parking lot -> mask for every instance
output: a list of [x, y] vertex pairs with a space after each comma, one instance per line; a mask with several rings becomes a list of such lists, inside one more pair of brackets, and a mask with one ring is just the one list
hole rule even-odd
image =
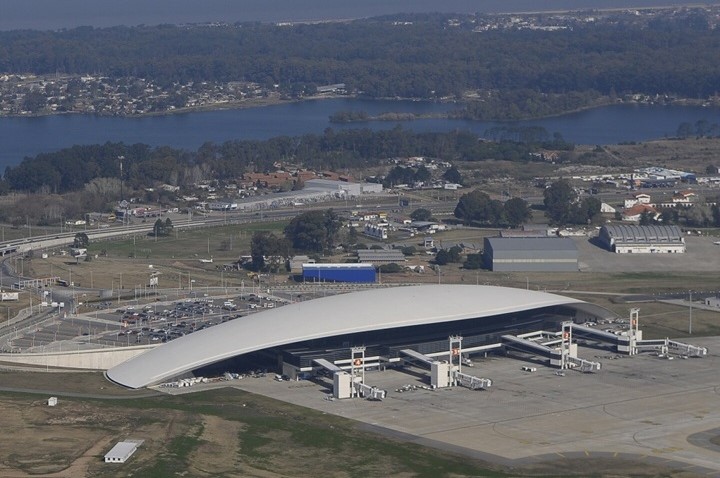
[[117, 347], [161, 343], [268, 308], [284, 305], [288, 300], [281, 297], [250, 293], [243, 295], [231, 295], [219, 298], [199, 296], [187, 298], [181, 301], [126, 305], [118, 308], [97, 309], [93, 312], [79, 315], [55, 316], [31, 328], [13, 332], [7, 351], [31, 351], [35, 352], [56, 351], [67, 351], [103, 347]]

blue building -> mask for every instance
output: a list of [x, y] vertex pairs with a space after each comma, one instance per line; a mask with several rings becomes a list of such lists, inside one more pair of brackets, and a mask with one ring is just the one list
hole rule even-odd
[[303, 280], [307, 282], [340, 282], [363, 283], [374, 283], [376, 280], [376, 273], [375, 268], [372, 264], [362, 263], [352, 263], [312, 264], [308, 263], [302, 265]]

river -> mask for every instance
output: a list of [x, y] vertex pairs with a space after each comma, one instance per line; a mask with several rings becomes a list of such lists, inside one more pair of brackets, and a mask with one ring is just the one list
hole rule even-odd
[[674, 135], [680, 122], [694, 122], [704, 119], [712, 123], [720, 123], [720, 107], [637, 105], [613, 105], [550, 118], [510, 123], [441, 119], [343, 124], [329, 123], [329, 115], [341, 110], [364, 111], [374, 116], [385, 112], [438, 113], [457, 108], [457, 105], [427, 102], [339, 98], [335, 99], [316, 100], [246, 109], [220, 110], [135, 118], [131, 117], [101, 117], [90, 115], [62, 115], [39, 117], [0, 117], [0, 171], [21, 161], [23, 157], [56, 150], [76, 144], [101, 144], [106, 142], [143, 143], [153, 146], [165, 145], [194, 151], [205, 142], [221, 143], [230, 140], [253, 139], [261, 140], [283, 135], [294, 136], [309, 133], [321, 134], [328, 127], [336, 129], [369, 127], [373, 129], [392, 128], [399, 124], [403, 127], [417, 132], [466, 130], [483, 136], [488, 128], [501, 125], [542, 126], [550, 133], [560, 132], [566, 140], [579, 144], [613, 144], [630, 141], [644, 141]]
[[368, 17], [401, 13], [420, 13], [439, 12], [467, 14], [477, 12], [488, 13], [509, 12], [566, 10], [585, 10], [601, 8], [630, 8], [693, 4], [692, 0], [453, 0], [374, 0], [352, 1], [324, 0], [135, 0], [0, 0], [0, 30], [31, 29], [57, 29], [84, 26], [104, 27], [120, 25], [196, 23], [203, 22], [265, 22], [337, 20]]

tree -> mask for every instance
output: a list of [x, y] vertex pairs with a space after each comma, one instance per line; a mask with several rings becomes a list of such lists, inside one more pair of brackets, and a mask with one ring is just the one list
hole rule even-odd
[[407, 246], [401, 248], [401, 252], [406, 256], [413, 256], [417, 251], [417, 249], [413, 246]]
[[45, 107], [47, 103], [46, 99], [44, 95], [38, 92], [30, 92], [26, 94], [22, 104], [22, 109], [31, 113], [36, 113], [40, 111]]
[[166, 236], [170, 235], [174, 227], [169, 217], [164, 221], [159, 218], [154, 222], [153, 230], [152, 234], [156, 237], [162, 236]]
[[253, 234], [251, 241], [251, 247], [252, 269], [256, 271], [263, 271], [278, 272], [284, 263], [284, 259], [289, 256], [291, 247], [288, 240], [277, 236], [273, 233], [268, 231], [258, 231]]
[[580, 224], [590, 224], [600, 214], [602, 203], [597, 197], [584, 197], [577, 208], [574, 222]]
[[450, 261], [450, 257], [448, 251], [444, 249], [440, 249], [436, 254], [435, 259], [435, 263], [438, 265], [445, 265], [449, 263]]
[[478, 190], [462, 195], [455, 209], [454, 215], [468, 225], [472, 221], [493, 226], [499, 224], [502, 217], [503, 207], [502, 203], [497, 200], [493, 200], [485, 193]]
[[532, 215], [527, 203], [522, 198], [511, 198], [503, 204], [503, 213], [505, 220], [509, 226], [516, 227], [530, 219]]
[[435, 263], [439, 265], [445, 265], [449, 263], [455, 263], [460, 262], [462, 249], [460, 246], [453, 246], [449, 249], [440, 249], [436, 254]]
[[387, 264], [383, 264], [378, 267], [379, 272], [384, 273], [397, 273], [402, 271], [402, 267], [395, 263], [389, 263]]
[[425, 208], [417, 208], [410, 214], [410, 218], [414, 221], [430, 221], [432, 218], [432, 212]]
[[483, 261], [482, 254], [478, 253], [474, 254], [468, 254], [462, 268], [475, 270], [476, 269], [481, 269], [483, 266]]
[[462, 175], [456, 167], [452, 166], [443, 174], [442, 178], [451, 183], [459, 184], [463, 184], [463, 179]]
[[639, 221], [639, 225], [650, 225], [655, 223], [655, 220], [653, 215], [647, 211], [643, 211], [640, 215]]
[[87, 248], [89, 244], [89, 238], [86, 233], [82, 232], [80, 232], [74, 235], [73, 246], [75, 248]]
[[414, 182], [418, 183], [421, 182], [426, 182], [431, 179], [431, 174], [429, 170], [423, 165], [420, 165], [414, 175]]
[[720, 207], [716, 204], [712, 206], [711, 210], [713, 225], [715, 227], [720, 227]]
[[291, 242], [293, 247], [298, 250], [317, 252], [332, 249], [336, 241], [341, 226], [341, 222], [337, 215], [331, 208], [325, 211], [310, 211], [299, 215], [292, 219], [286, 227], [284, 231], [285, 237]]
[[561, 226], [572, 222], [574, 215], [575, 209], [574, 205], [577, 198], [577, 195], [568, 181], [562, 179], [555, 182], [544, 190], [544, 204], [546, 209], [545, 214], [554, 224]]
[[354, 245], [357, 243], [358, 235], [357, 230], [355, 227], [351, 226], [348, 231], [348, 237], [347, 237], [349, 245]]
[[684, 122], [679, 125], [676, 133], [677, 137], [685, 139], [693, 135], [693, 127], [691, 123], [687, 122]]
[[448, 250], [449, 262], [455, 263], [460, 262], [461, 259], [462, 247], [461, 247], [457, 245], [453, 246]]

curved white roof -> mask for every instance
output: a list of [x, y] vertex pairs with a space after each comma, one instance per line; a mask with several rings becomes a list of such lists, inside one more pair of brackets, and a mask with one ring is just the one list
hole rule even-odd
[[376, 289], [332, 296], [293, 304], [257, 313], [181, 337], [144, 353], [108, 370], [107, 375], [113, 381], [128, 387], [137, 388], [155, 384], [189, 371], [236, 356], [264, 349], [313, 339], [367, 331], [446, 322], [491, 316], [563, 304], [585, 304], [578, 300], [547, 293], [503, 287], [463, 285], [423, 285]]

